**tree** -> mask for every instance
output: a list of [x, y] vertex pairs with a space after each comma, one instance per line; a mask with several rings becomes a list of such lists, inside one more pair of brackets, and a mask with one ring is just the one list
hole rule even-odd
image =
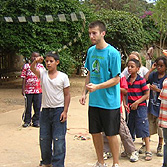
[[[159, 44], [160, 42], [160, 48], [164, 48], [167, 35], [167, 11], [166, 13], [167, 9], [167, 1], [165, 0], [160, 0], [158, 1], [157, 1], [153, 9], [152, 8], [153, 14], [153, 19], [155, 22], [160, 31], [159, 34], [160, 32], [160, 39]], [[161, 56], [161, 51], [160, 54]]]
[[152, 16], [153, 12], [151, 11], [145, 11], [143, 15], [141, 16], [140, 17], [141, 21], [142, 20], [144, 31], [145, 29], [144, 37], [145, 35], [145, 44], [147, 49], [148, 49], [148, 45], [155, 43], [157, 43], [159, 41], [160, 37], [159, 29], [156, 25], [153, 19], [152, 20]]
[[127, 12], [121, 11], [116, 11], [114, 10], [110, 11], [105, 10], [101, 10], [98, 15], [98, 18], [105, 21], [107, 26], [107, 29], [106, 40], [117, 48], [125, 55], [129, 54], [132, 51], [138, 51], [143, 47], [145, 39], [144, 35], [144, 31], [142, 23], [140, 19], [134, 15]]
[[87, 0], [86, 2], [90, 4], [91, 6], [93, 3], [95, 11], [103, 9], [111, 10], [111, 9], [120, 11], [124, 11], [132, 13], [138, 16], [139, 16], [151, 6], [152, 6], [152, 4], [148, 4], [146, 1], [140, 0]]
[[[3, 1], [1, 0], [0, 7], [0, 17], [9, 16], [17, 19], [18, 16], [24, 16], [28, 17], [35, 16], [40, 16], [41, 22], [37, 23], [30, 21], [23, 23], [13, 22], [15, 23], [8, 23], [1, 20], [0, 24], [1, 28], [0, 35], [1, 36], [0, 43], [0, 50], [5, 53], [9, 52], [13, 52], [24, 55], [26, 57], [30, 56], [31, 52], [36, 51], [44, 54], [49, 51], [57, 51], [61, 48], [60, 54], [60, 58], [64, 61], [61, 61], [60, 69], [70, 74], [74, 68], [76, 63], [78, 64], [76, 57], [82, 51], [89, 46], [88, 39], [87, 31], [86, 27], [88, 23], [87, 21], [84, 23], [82, 19], [72, 22], [70, 18], [70, 14], [74, 12], [79, 16], [79, 11], [84, 10], [85, 16], [88, 20], [94, 15], [89, 14], [89, 9], [83, 9], [81, 4], [76, 0], [56, 0], [18, 0], [7, 0]], [[45, 15], [50, 15], [54, 16], [54, 22], [50, 22], [42, 21]], [[62, 22], [58, 21], [58, 14], [66, 14], [67, 22]], [[73, 45], [71, 46], [67, 44], [72, 41]], [[73, 40], [79, 38], [79, 43]], [[65, 46], [67, 46], [67, 49], [62, 49]], [[80, 32], [80, 37], [77, 36]], [[85, 23], [85, 27], [83, 26]]]

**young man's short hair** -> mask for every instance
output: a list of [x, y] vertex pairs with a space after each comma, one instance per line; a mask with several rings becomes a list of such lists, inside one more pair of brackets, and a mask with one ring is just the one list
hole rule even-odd
[[100, 32], [101, 32], [105, 31], [106, 33], [106, 27], [105, 23], [99, 20], [95, 20], [97, 21], [92, 22], [89, 24], [89, 28], [93, 28], [98, 26], [100, 30]]

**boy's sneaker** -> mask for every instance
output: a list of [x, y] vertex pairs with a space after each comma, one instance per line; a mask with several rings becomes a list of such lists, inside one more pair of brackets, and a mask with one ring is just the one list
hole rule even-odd
[[117, 164], [115, 164], [111, 167], [119, 167], [119, 165]]
[[112, 154], [109, 152], [104, 152], [103, 155], [104, 160], [106, 160], [112, 157]]
[[31, 123], [27, 123], [25, 122], [22, 126], [25, 128], [31, 126]]
[[102, 164], [98, 162], [92, 167], [107, 167], [107, 164], [103, 163], [105, 164]]
[[162, 145], [158, 145], [157, 150], [157, 154], [155, 154], [159, 157], [162, 157], [163, 156], [162, 149]]
[[146, 149], [146, 147], [147, 146], [143, 145], [142, 146], [139, 150], [139, 154], [141, 154], [145, 153]]
[[136, 151], [132, 152], [132, 153], [130, 157], [130, 162], [137, 162], [139, 158], [139, 153]]
[[103, 152], [103, 159], [106, 160], [108, 159], [107, 154], [106, 152]]

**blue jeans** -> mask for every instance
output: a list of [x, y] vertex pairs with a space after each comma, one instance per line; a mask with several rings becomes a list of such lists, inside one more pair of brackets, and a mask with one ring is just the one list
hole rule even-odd
[[129, 116], [128, 127], [130, 131], [130, 133], [133, 139], [134, 135], [135, 133], [136, 135], [136, 137], [139, 138], [143, 138], [148, 137], [150, 136], [149, 131], [149, 124], [147, 116], [147, 107], [145, 106], [138, 106], [137, 110], [131, 110]]
[[163, 132], [164, 142], [164, 157], [163, 155], [164, 159], [163, 162], [164, 160], [163, 165], [162, 167], [167, 167], [167, 128], [163, 128]]
[[[26, 110], [25, 115], [24, 122], [29, 123], [31, 122], [31, 118], [32, 119], [32, 123], [34, 124], [38, 124], [39, 122], [40, 113], [41, 105], [42, 94], [41, 93], [39, 94], [26, 94], [27, 102], [26, 106]], [[34, 113], [33, 117], [32, 115], [31, 117], [32, 113], [32, 106], [33, 104]]]
[[42, 161], [42, 164], [46, 165], [51, 164], [54, 166], [52, 167], [64, 167], [64, 164], [66, 149], [65, 137], [66, 133], [66, 122], [62, 123], [60, 121], [60, 116], [64, 109], [63, 107], [58, 107], [60, 108], [43, 108], [41, 113], [40, 122], [40, 145]]

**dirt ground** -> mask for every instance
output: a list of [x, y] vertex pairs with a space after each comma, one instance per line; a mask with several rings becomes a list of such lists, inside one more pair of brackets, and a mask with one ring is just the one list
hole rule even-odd
[[[40, 159], [39, 138], [39, 129], [34, 127], [22, 128], [22, 123], [21, 116], [24, 110], [24, 100], [21, 94], [21, 81], [11, 82], [10, 84], [0, 85], [0, 130], [1, 134], [0, 139], [0, 167], [37, 167], [39, 163]], [[80, 105], [78, 101], [80, 97], [84, 83], [84, 77], [74, 77], [70, 78], [71, 88], [70, 87], [71, 97], [71, 101], [68, 116], [67, 144], [66, 167], [91, 167], [96, 161], [96, 157], [90, 134], [88, 132], [87, 111], [87, 107], [88, 103], [84, 106]], [[153, 153], [153, 157], [152, 161], [146, 162], [144, 159], [144, 155], [140, 155], [139, 161], [135, 163], [129, 162], [128, 158], [120, 158], [120, 166], [123, 167], [148, 167], [161, 167], [162, 163], [162, 158], [155, 155], [156, 151], [158, 135], [153, 135], [151, 138], [151, 150]], [[135, 144], [136, 148], [139, 149], [141, 145], [141, 139], [136, 139]], [[110, 165], [112, 164], [112, 158], [108, 160], [105, 162]], [[120, 141], [120, 154], [123, 150], [123, 147]], [[81, 140], [81, 135], [83, 140]]]

